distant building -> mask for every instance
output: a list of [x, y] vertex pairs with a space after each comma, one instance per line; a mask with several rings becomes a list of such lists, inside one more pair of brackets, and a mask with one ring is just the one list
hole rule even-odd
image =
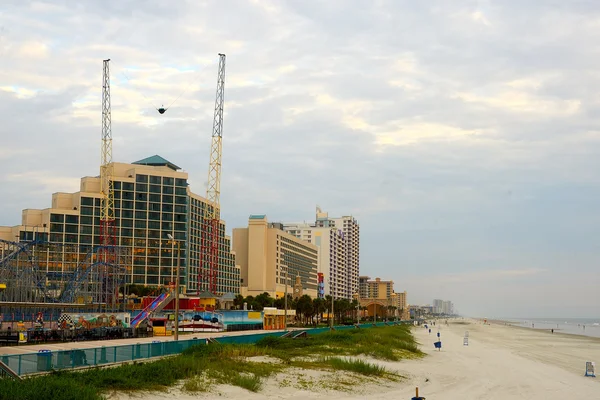
[[394, 291], [394, 285], [393, 281], [389, 280], [381, 280], [380, 278], [376, 278], [372, 280], [367, 276], [362, 276], [359, 278], [360, 286], [360, 292], [361, 298], [370, 299], [390, 299]]
[[330, 294], [337, 298], [351, 299], [359, 289], [359, 249], [360, 245], [359, 226], [357, 220], [350, 216], [346, 216], [338, 218], [329, 218], [327, 214], [317, 207], [315, 224], [299, 223], [283, 223], [283, 229], [296, 237], [318, 246], [321, 250], [319, 254], [318, 272], [324, 273], [324, 288], [326, 294]]
[[396, 307], [396, 311], [398, 315], [401, 320], [410, 320], [410, 308], [407, 302], [407, 293], [405, 290], [404, 292], [394, 293], [392, 295], [392, 306]]
[[452, 302], [450, 301], [444, 301], [442, 307], [442, 313], [447, 315], [451, 315], [454, 314], [454, 306]]
[[436, 314], [441, 314], [443, 311], [443, 300], [439, 299], [434, 299], [433, 302], [432, 307], [433, 305], [433, 313]]
[[233, 247], [240, 270], [241, 275], [241, 293], [245, 296], [250, 295], [254, 296], [266, 292], [275, 298], [283, 298], [286, 288], [286, 276], [288, 280], [288, 294], [293, 295], [297, 292], [316, 298], [318, 286], [317, 268], [318, 262], [318, 247], [282, 230], [282, 224], [269, 224], [266, 215], [250, 215], [247, 228], [233, 228]]

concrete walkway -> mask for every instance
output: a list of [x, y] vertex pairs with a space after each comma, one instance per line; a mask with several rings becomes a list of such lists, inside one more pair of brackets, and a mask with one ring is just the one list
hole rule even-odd
[[[100, 348], [103, 346], [111, 346], [128, 345], [140, 343], [148, 343], [154, 341], [170, 341], [174, 340], [174, 336], [157, 336], [153, 337], [108, 340], [85, 341], [69, 342], [52, 342], [44, 344], [11, 346], [4, 346], [0, 347], [0, 355], [27, 354], [36, 353], [40, 350], [45, 349], [53, 351], [76, 349], [85, 349]], [[184, 340], [198, 338], [204, 338], [228, 336], [235, 336], [277, 332], [283, 332], [283, 330], [251, 330], [249, 331], [223, 332], [182, 332], [178, 335], [180, 340]]]

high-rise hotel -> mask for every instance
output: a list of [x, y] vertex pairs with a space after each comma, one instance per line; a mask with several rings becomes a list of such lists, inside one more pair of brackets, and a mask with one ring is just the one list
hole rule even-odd
[[[133, 163], [113, 163], [114, 205], [117, 245], [127, 249], [124, 265], [127, 283], [156, 286], [173, 282], [177, 263], [177, 249], [168, 238], [168, 233], [181, 242], [180, 257], [180, 284], [190, 292], [208, 289], [208, 282], [203, 279], [198, 283], [198, 275], [201, 256], [201, 228], [204, 215], [210, 206], [205, 198], [191, 192], [187, 181], [189, 176], [176, 165], [156, 155]], [[93, 248], [100, 245], [100, 204], [101, 197], [99, 177], [83, 177], [81, 181], [79, 193], [53, 193], [51, 208], [41, 210], [25, 209], [22, 214], [22, 224], [14, 227], [0, 227], [0, 239], [8, 241], [23, 241], [37, 239], [60, 245], [49, 250], [47, 255], [39, 258], [39, 268], [48, 272], [48, 276], [60, 280], [78, 267]], [[221, 221], [218, 234], [219, 248], [219, 262], [216, 294], [239, 293], [240, 281], [240, 271], [236, 264], [229, 237], [225, 235], [225, 223]], [[47, 283], [49, 287], [62, 284], [51, 280]]]
[[324, 275], [324, 286], [325, 294], [329, 294], [336, 298], [352, 299], [359, 289], [359, 255], [360, 241], [358, 220], [351, 216], [345, 216], [337, 218], [330, 218], [327, 213], [317, 208], [315, 224], [299, 223], [283, 223], [283, 229], [298, 238], [316, 245], [319, 249], [318, 272]]

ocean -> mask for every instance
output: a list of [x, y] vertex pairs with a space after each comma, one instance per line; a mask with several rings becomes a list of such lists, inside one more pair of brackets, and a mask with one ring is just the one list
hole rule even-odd
[[505, 321], [512, 323], [512, 325], [526, 327], [532, 329], [549, 330], [553, 328], [555, 332], [588, 336], [593, 337], [600, 337], [600, 318], [594, 319], [556, 318], [557, 319], [545, 318], [531, 318], [527, 319], [519, 318], [504, 318]]

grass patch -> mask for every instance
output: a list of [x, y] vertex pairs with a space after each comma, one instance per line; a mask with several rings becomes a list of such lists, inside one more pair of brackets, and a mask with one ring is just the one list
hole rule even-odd
[[[391, 361], [422, 356], [408, 326], [395, 326], [363, 329], [353, 329], [334, 331], [297, 339], [268, 336], [260, 340], [256, 345], [244, 344], [220, 344], [200, 345], [189, 348], [180, 355], [152, 362], [136, 363], [108, 368], [98, 368], [77, 372], [56, 372], [43, 376], [30, 378], [23, 381], [0, 380], [0, 399], [21, 400], [53, 398], [64, 400], [99, 400], [104, 398], [104, 394], [114, 391], [162, 391], [184, 379], [183, 390], [192, 393], [209, 391], [214, 383], [235, 385], [253, 392], [260, 391], [263, 380], [290, 367], [320, 370], [347, 371], [373, 378], [398, 379], [398, 375], [392, 374], [381, 367], [361, 360], [347, 360], [336, 356], [353, 356], [364, 355]], [[260, 356], [272, 357], [281, 361], [276, 363], [248, 359]]]
[[183, 391], [191, 393], [208, 392], [210, 389], [211, 382], [204, 376], [200, 375], [201, 376], [196, 376], [189, 379], [185, 381], [182, 387]]
[[336, 370], [341, 370], [348, 371], [368, 376], [377, 376], [381, 377], [387, 374], [388, 372], [384, 367], [363, 361], [364, 360], [352, 360], [344, 359], [337, 357], [326, 357], [328, 358], [323, 358], [319, 361], [329, 365]]
[[262, 385], [260, 378], [255, 375], [237, 375], [233, 380], [232, 378], [231, 384], [241, 387], [253, 392], [257, 392], [261, 389]]

